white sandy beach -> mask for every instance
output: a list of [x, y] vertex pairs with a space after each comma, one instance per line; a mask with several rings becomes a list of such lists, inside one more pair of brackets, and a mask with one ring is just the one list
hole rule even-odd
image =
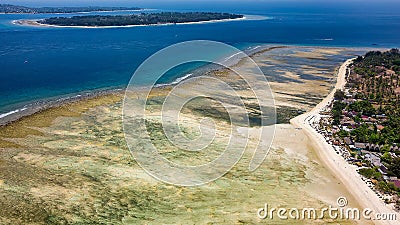
[[[397, 213], [387, 205], [362, 181], [361, 176], [356, 172], [356, 167], [347, 163], [340, 155], [336, 154], [332, 146], [325, 141], [324, 137], [320, 134], [310, 125], [309, 120], [319, 116], [320, 111], [332, 101], [336, 89], [340, 89], [344, 88], [346, 81], [345, 77], [348, 65], [351, 63], [352, 59], [345, 62], [340, 68], [338, 73], [337, 82], [335, 88], [325, 99], [309, 112], [292, 119], [291, 124], [298, 128], [302, 128], [306, 134], [311, 140], [321, 160], [337, 177], [345, 186], [348, 190], [363, 208], [370, 208], [373, 212], [371, 215], [378, 213]], [[374, 220], [374, 224], [399, 224], [399, 221], [382, 221]], [[397, 214], [397, 219], [400, 218], [398, 212]], [[364, 209], [360, 209], [361, 213]]]

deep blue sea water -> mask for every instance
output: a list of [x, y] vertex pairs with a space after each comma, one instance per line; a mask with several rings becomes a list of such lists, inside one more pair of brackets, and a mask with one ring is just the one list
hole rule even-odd
[[[242, 49], [261, 44], [328, 46], [361, 47], [400, 47], [400, 2], [382, 3], [364, 3], [360, 1], [352, 3], [301, 3], [268, 3], [263, 1], [246, 3], [212, 3], [148, 4], [146, 7], [161, 10], [194, 11], [218, 11], [272, 17], [266, 20], [254, 20], [201, 24], [104, 29], [54, 28], [38, 28], [13, 25], [11, 20], [51, 17], [56, 15], [0, 15], [0, 114], [22, 107], [29, 102], [66, 95], [71, 95], [84, 91], [108, 88], [123, 87], [127, 84], [132, 74], [142, 61], [157, 51], [174, 43], [191, 40], [213, 40], [231, 44]], [[185, 67], [181, 72], [185, 73], [191, 68]]]

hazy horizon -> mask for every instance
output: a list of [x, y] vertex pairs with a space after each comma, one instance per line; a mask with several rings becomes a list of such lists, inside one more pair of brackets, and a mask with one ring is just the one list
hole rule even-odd
[[113, 1], [105, 0], [62, 0], [58, 1], [48, 0], [8, 0], [6, 1], [0, 0], [0, 4], [11, 4], [32, 7], [53, 7], [96, 6], [136, 7], [151, 9], [176, 10], [191, 10], [231, 12], [249, 14], [253, 14], [252, 8], [257, 8], [261, 9], [266, 13], [283, 12], [314, 13], [330, 13], [332, 10], [350, 15], [355, 14], [364, 14], [368, 16], [371, 10], [375, 13], [385, 15], [391, 14], [396, 15], [400, 6], [400, 1], [392, 0], [385, 0], [381, 1], [373, 0], [368, 1], [354, 0], [349, 1], [339, 0], [328, 0], [323, 2], [315, 0], [251, 0], [247, 1], [239, 0], [191, 0], [187, 1], [183, 0], [167, 0], [163, 1], [159, 0], [154, 1], [138, 0], [133, 1], [125, 0], [117, 0]]
[[[381, 1], [377, 0], [371, 0], [367, 1], [359, 0], [327, 0], [322, 2], [318, 0], [251, 0], [247, 1], [241, 0], [178, 0], [154, 0], [156, 1], [138, 0], [133, 1], [127, 0], [116, 0], [112, 1], [108, 0], [61, 0], [57, 1], [51, 0], [9, 0], [5, 1], [1, 0], [0, 4], [13, 4], [17, 5], [38, 6], [80, 6], [87, 5], [85, 6], [104, 5], [128, 6], [141, 5], [160, 5], [171, 4], [175, 3], [188, 5], [193, 4], [204, 4], [212, 2], [214, 3], [237, 4], [274, 4], [287, 5], [291, 4], [298, 5], [299, 3], [304, 4], [310, 4], [317, 3], [322, 5], [343, 4], [348, 4], [359, 3], [361, 2], [371, 4], [394, 3], [400, 3], [396, 0], [385, 0]], [[364, 3], [358, 6], [363, 7]]]

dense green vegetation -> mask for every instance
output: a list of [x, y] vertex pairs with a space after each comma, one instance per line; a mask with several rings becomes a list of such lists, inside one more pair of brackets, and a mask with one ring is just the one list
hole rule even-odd
[[385, 145], [389, 145], [393, 143], [400, 143], [400, 136], [399, 117], [395, 118], [394, 119], [392, 115], [387, 122], [383, 122], [384, 125], [388, 125], [381, 130], [378, 130], [376, 124], [368, 124], [364, 123], [359, 126], [352, 131], [351, 130], [351, 134], [357, 142], [363, 142], [375, 144]]
[[33, 8], [29, 7], [21, 6], [6, 4], [0, 4], [0, 13], [15, 13], [28, 14], [49, 13], [66, 13], [87, 12], [109, 11], [134, 10], [139, 10], [142, 8], [134, 7], [98, 7], [94, 6], [84, 7], [49, 7]]
[[365, 177], [370, 179], [373, 178], [379, 180], [382, 178], [382, 174], [375, 168], [361, 168], [359, 171], [359, 173]]
[[[369, 52], [363, 57], [359, 56], [350, 67], [350, 71], [347, 78], [348, 82], [346, 92], [338, 91], [335, 94], [335, 101], [331, 113], [333, 117], [333, 124], [345, 126], [351, 131], [348, 132], [343, 129], [336, 133], [339, 138], [349, 137], [355, 142], [374, 144], [380, 147], [374, 149], [379, 149], [381, 162], [387, 169], [387, 175], [400, 178], [400, 152], [395, 146], [400, 146], [400, 52], [397, 48], [386, 52], [375, 51]], [[400, 189], [396, 187], [393, 182], [385, 181], [378, 167], [360, 169], [359, 173], [368, 178], [376, 180], [377, 188], [386, 193], [395, 193], [400, 194]], [[400, 202], [396, 203], [400, 206]]]
[[389, 168], [389, 175], [394, 175], [392, 176], [400, 177], [400, 158], [397, 157], [397, 158], [390, 159], [389, 163], [388, 166], [389, 164], [388, 170]]
[[345, 109], [346, 105], [347, 104], [340, 102], [342, 101], [335, 101], [333, 105], [333, 107], [331, 111], [333, 118], [333, 125], [339, 125], [340, 123], [340, 118], [342, 114], [342, 110]]
[[359, 91], [357, 98], [362, 99], [366, 99], [377, 104], [379, 106], [381, 113], [392, 112], [394, 108], [398, 113], [398, 106], [400, 102], [400, 80], [400, 52], [397, 48], [386, 52], [373, 51], [366, 54], [365, 57], [359, 57], [354, 61], [353, 68], [353, 73], [358, 75], [356, 76], [353, 81]]
[[357, 112], [363, 114], [361, 115], [371, 116], [375, 114], [376, 112], [375, 108], [372, 105], [370, 101], [366, 100], [361, 100], [363, 101], [358, 101], [349, 105], [348, 108], [349, 110]]
[[[374, 168], [361, 168], [359, 171], [360, 174], [367, 178], [376, 180], [377, 182], [377, 188], [382, 191], [388, 193], [399, 193], [400, 191], [400, 189], [396, 187], [395, 186], [392, 182], [385, 182], [383, 179], [383, 175], [380, 173], [376, 167], [372, 167]], [[400, 164], [397, 164], [397, 167], [400, 167]]]
[[354, 62], [354, 63], [357, 67], [356, 69], [355, 67], [355, 72], [361, 75], [366, 76], [373, 76], [377, 75], [376, 67], [383, 66], [386, 68], [391, 69], [397, 72], [400, 72], [400, 53], [399, 49], [392, 49], [389, 51], [384, 52], [376, 51], [371, 51], [367, 53], [364, 57], [359, 56]]
[[[356, 141], [359, 142], [373, 143], [380, 142], [381, 140], [379, 135], [377, 135], [376, 131], [372, 129], [370, 129], [370, 126], [366, 124], [362, 124], [362, 125], [358, 127], [350, 132], [351, 135], [354, 136]], [[382, 141], [384, 141], [383, 139]]]
[[345, 98], [345, 94], [342, 90], [338, 89], [337, 89], [334, 95], [334, 99], [337, 100], [341, 101]]
[[[400, 52], [397, 48], [386, 52], [373, 51], [368, 53], [363, 57], [358, 57], [351, 67], [351, 73], [349, 77], [349, 85], [355, 88], [356, 93], [355, 97], [356, 101], [354, 103], [346, 104], [342, 102], [345, 97], [343, 93], [337, 92], [334, 97], [340, 101], [336, 101], [333, 108], [332, 113], [334, 120], [334, 124], [339, 124], [342, 110], [350, 111], [356, 113], [352, 119], [359, 125], [350, 133], [355, 141], [384, 145], [390, 145], [394, 143], [400, 143], [400, 62]], [[363, 122], [361, 116], [373, 118]], [[382, 125], [381, 129], [377, 129], [377, 125]], [[376, 115], [385, 116], [385, 118], [379, 117]]]
[[184, 13], [178, 12], [163, 12], [161, 13], [152, 13], [146, 14], [144, 13], [132, 15], [98, 15], [84, 16], [62, 17], [55, 17], [46, 19], [39, 21], [39, 23], [46, 24], [62, 26], [116, 26], [139, 25], [153, 25], [157, 24], [178, 23], [195, 22], [217, 20], [242, 18], [244, 15], [240, 15], [225, 13], [197, 12], [188, 12]]

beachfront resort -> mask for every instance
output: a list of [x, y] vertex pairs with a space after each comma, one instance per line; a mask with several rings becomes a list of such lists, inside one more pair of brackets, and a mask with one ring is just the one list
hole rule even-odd
[[398, 48], [385, 52], [369, 52], [363, 57], [356, 58], [346, 71], [346, 84], [344, 90], [336, 90], [333, 101], [320, 113], [320, 120], [314, 120], [313, 125], [325, 138], [328, 143], [332, 145], [336, 153], [344, 157], [348, 163], [357, 166], [358, 171], [367, 185], [376, 192], [380, 199], [400, 210], [400, 201], [399, 197], [400, 191], [400, 151], [399, 146], [400, 142], [399, 111], [400, 89], [399, 83], [400, 55]]

